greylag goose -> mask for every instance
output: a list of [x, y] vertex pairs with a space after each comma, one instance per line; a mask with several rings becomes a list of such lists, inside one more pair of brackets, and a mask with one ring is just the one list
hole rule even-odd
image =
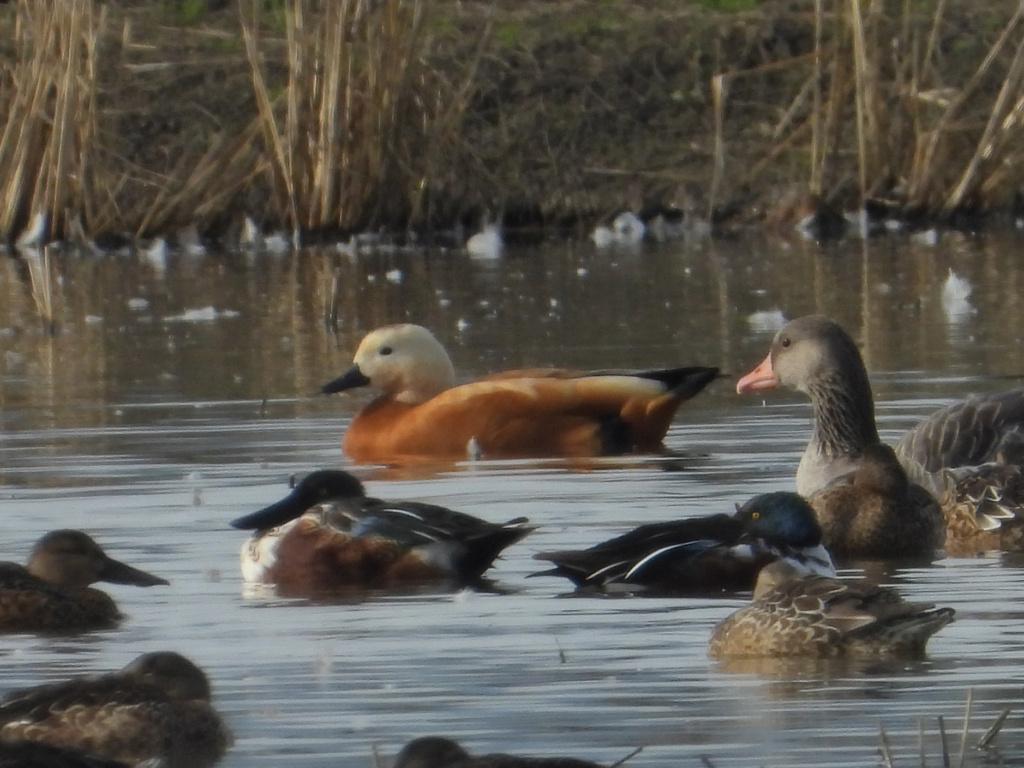
[[909, 480], [892, 451], [880, 442], [875, 421], [873, 400], [866, 369], [856, 344], [838, 324], [822, 316], [806, 316], [789, 322], [779, 330], [764, 361], [736, 384], [739, 393], [786, 386], [809, 395], [814, 411], [812, 435], [799, 464], [796, 477], [797, 491], [808, 497], [822, 525], [824, 546], [837, 558], [877, 558], [931, 556], [943, 543], [944, 523], [938, 504], [925, 489]]

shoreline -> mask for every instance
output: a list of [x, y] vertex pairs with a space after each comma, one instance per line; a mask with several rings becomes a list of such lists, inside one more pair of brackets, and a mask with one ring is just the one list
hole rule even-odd
[[[839, 212], [864, 207], [879, 219], [897, 218], [912, 228], [939, 225], [973, 229], [986, 220], [1010, 219], [1023, 207], [1010, 170], [1018, 159], [1011, 138], [986, 131], [1015, 60], [997, 41], [1019, 21], [998, 4], [947, 3], [943, 17], [872, 16], [867, 47], [926, 40], [930, 54], [898, 60], [890, 51], [837, 85], [849, 58], [848, 19], [836, 10], [830, 39], [809, 4], [773, 0], [728, 13], [662, 0], [638, 4], [589, 2], [504, 4], [444, 1], [428, 7], [413, 0], [385, 0], [392, 17], [374, 19], [373, 31], [388, 21], [406, 59], [375, 59], [375, 77], [400, 64], [409, 99], [385, 103], [372, 126], [355, 120], [388, 97], [353, 77], [346, 130], [353, 141], [333, 162], [347, 197], [312, 226], [273, 168], [282, 153], [294, 171], [303, 157], [295, 132], [271, 136], [281, 106], [276, 99], [298, 72], [282, 20], [270, 14], [248, 20], [257, 48], [250, 48], [236, 5], [192, 11], [125, 0], [101, 8], [83, 0], [99, 43], [75, 49], [95, 77], [93, 89], [80, 96], [78, 133], [60, 140], [87, 159], [59, 171], [79, 188], [52, 209], [49, 238], [69, 237], [77, 213], [86, 237], [166, 235], [192, 225], [209, 238], [235, 237], [246, 215], [268, 229], [317, 233], [316, 241], [369, 231], [434, 232], [460, 226], [470, 233], [496, 218], [508, 229], [587, 233], [624, 211], [683, 215], [721, 227], [756, 225], [787, 231], [810, 214], [820, 216], [824, 239], [844, 229]], [[40, 206], [9, 187], [5, 239], [12, 242], [27, 226]], [[11, 31], [32, 0], [21, 0], [0, 10], [0, 22]], [[16, 40], [0, 47], [9, 81], [18, 81]], [[404, 119], [387, 125], [380, 146], [370, 146], [386, 109]], [[317, 114], [308, 109], [296, 123], [313, 131]], [[865, 144], [870, 119], [889, 121]], [[259, 61], [264, 92], [255, 84], [252, 61]], [[319, 171], [307, 158], [303, 179]], [[411, 136], [412, 125], [426, 125], [422, 136]], [[943, 122], [960, 118], [946, 137]], [[916, 158], [930, 148], [933, 163]], [[904, 105], [906, 121], [890, 110]], [[32, 167], [24, 156], [14, 171]], [[371, 57], [368, 42], [355, 52]]]

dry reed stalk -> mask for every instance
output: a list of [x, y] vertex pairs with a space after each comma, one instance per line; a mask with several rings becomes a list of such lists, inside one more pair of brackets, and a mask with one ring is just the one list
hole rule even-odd
[[241, 0], [242, 26], [264, 142], [271, 156], [270, 177], [282, 218], [293, 226], [314, 229], [329, 227], [350, 228], [400, 213], [408, 216], [409, 202], [427, 164], [427, 137], [456, 100], [430, 104], [423, 96], [423, 85], [431, 80], [422, 53], [423, 0], [384, 0], [372, 6], [360, 0], [295, 0], [286, 10], [285, 29], [287, 80], [278, 96], [264, 72], [267, 44], [261, 36], [259, 0]]
[[217, 136], [198, 159], [192, 154], [184, 154], [172, 173], [158, 183], [154, 197], [141, 200], [133, 209], [117, 213], [123, 220], [132, 222], [137, 235], [147, 232], [164, 232], [171, 228], [206, 219], [224, 210], [229, 199], [242, 189], [264, 170], [265, 163], [254, 144], [260, 132], [259, 123], [255, 120], [236, 137]]
[[[843, 183], [845, 157], [855, 158], [859, 203], [882, 196], [895, 205], [943, 216], [965, 207], [982, 208], [1001, 200], [1008, 201], [1024, 159], [1024, 44], [1018, 40], [1024, 25], [1024, 3], [1007, 10], [1008, 21], [974, 68], [942, 69], [939, 43], [947, 11], [945, 0], [930, 9], [906, 0], [894, 16], [888, 4], [858, 0], [815, 0], [812, 53], [716, 77], [712, 82], [716, 122], [724, 115], [725, 78], [750, 77], [811, 59], [808, 77], [794, 84], [795, 90], [776, 125], [776, 142], [764, 153], [764, 159], [734, 177], [740, 186], [749, 184], [782, 155], [806, 155], [809, 191], [829, 198]], [[716, 124], [713, 198], [721, 197], [720, 182], [725, 172], [724, 130]]]
[[34, 247], [19, 251], [19, 256], [27, 266], [30, 281], [32, 297], [42, 320], [44, 332], [50, 336], [56, 335], [57, 327], [54, 317], [53, 300], [53, 287], [55, 280], [52, 274], [48, 248], [38, 248]]
[[15, 41], [18, 59], [12, 70], [6, 101], [0, 108], [6, 116], [0, 135], [0, 237], [11, 237], [15, 228], [40, 211], [50, 216], [51, 233], [61, 233], [66, 225], [65, 210], [80, 208], [88, 221], [95, 199], [92, 156], [96, 130], [96, 46], [104, 25], [105, 8], [97, 9], [94, 0], [53, 0], [47, 3], [21, 0], [16, 6]]

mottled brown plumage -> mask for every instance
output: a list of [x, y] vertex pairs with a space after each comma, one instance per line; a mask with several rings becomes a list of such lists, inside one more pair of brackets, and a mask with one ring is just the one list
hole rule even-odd
[[0, 739], [0, 768], [131, 768], [127, 763], [110, 759], [73, 748], [22, 740], [9, 740]]
[[455, 741], [442, 737], [423, 737], [414, 740], [405, 745], [395, 760], [393, 768], [604, 768], [599, 763], [572, 758], [556, 757], [543, 758], [533, 757], [526, 757], [497, 753], [475, 756], [471, 755]]
[[894, 448], [911, 478], [931, 491], [940, 500], [946, 519], [946, 551], [951, 554], [966, 555], [989, 549], [1024, 551], [1024, 388], [972, 397], [938, 410], [905, 434]]
[[156, 652], [141, 656], [120, 671], [97, 677], [85, 677], [10, 693], [0, 704], [0, 741], [24, 740], [77, 749], [109, 759], [131, 764], [159, 758], [165, 768], [204, 768], [218, 761], [231, 742], [230, 732], [210, 703], [210, 689], [205, 674], [189, 660], [174, 652]]
[[812, 435], [797, 470], [797, 491], [808, 497], [822, 524], [824, 545], [837, 557], [877, 558], [898, 557], [931, 557], [944, 542], [945, 524], [936, 502], [925, 489], [911, 482], [891, 451], [880, 442], [875, 421], [873, 401], [866, 369], [856, 344], [839, 325], [822, 316], [806, 316], [789, 322], [776, 334], [766, 359], [736, 384], [739, 393], [786, 386], [809, 395], [814, 411]]
[[11, 563], [0, 563], [0, 632], [76, 632], [116, 626], [123, 617], [112, 598], [89, 585], [98, 581], [145, 586], [169, 583], [163, 579], [112, 559], [87, 535], [79, 531], [61, 530], [48, 533], [35, 544], [26, 567]]
[[790, 578], [788, 572], [779, 573], [774, 564], [765, 568], [752, 602], [729, 616], [715, 627], [709, 642], [709, 655], [716, 659], [736, 657], [871, 657], [876, 656], [921, 657], [929, 638], [953, 619], [954, 609], [905, 602], [896, 591], [888, 588], [848, 583], [826, 577], [810, 576]]
[[343, 440], [343, 451], [354, 461], [387, 463], [400, 460], [562, 456], [583, 457], [658, 450], [680, 404], [698, 393], [718, 374], [715, 368], [698, 367], [636, 372], [604, 372], [577, 374], [548, 368], [499, 373], [471, 383], [455, 386], [454, 369], [445, 349], [427, 329], [413, 324], [385, 326], [372, 332], [360, 343], [351, 369], [321, 389], [325, 394], [368, 385], [383, 391], [383, 395], [355, 414]]

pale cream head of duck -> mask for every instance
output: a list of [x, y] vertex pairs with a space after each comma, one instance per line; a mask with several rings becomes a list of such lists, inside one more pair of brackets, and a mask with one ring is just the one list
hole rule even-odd
[[323, 387], [321, 392], [332, 393], [360, 386], [370, 386], [381, 390], [392, 399], [407, 404], [419, 404], [454, 386], [455, 372], [450, 358], [442, 345], [428, 329], [414, 324], [397, 324], [379, 328], [367, 334], [360, 344], [355, 354], [352, 367], [341, 376]]

